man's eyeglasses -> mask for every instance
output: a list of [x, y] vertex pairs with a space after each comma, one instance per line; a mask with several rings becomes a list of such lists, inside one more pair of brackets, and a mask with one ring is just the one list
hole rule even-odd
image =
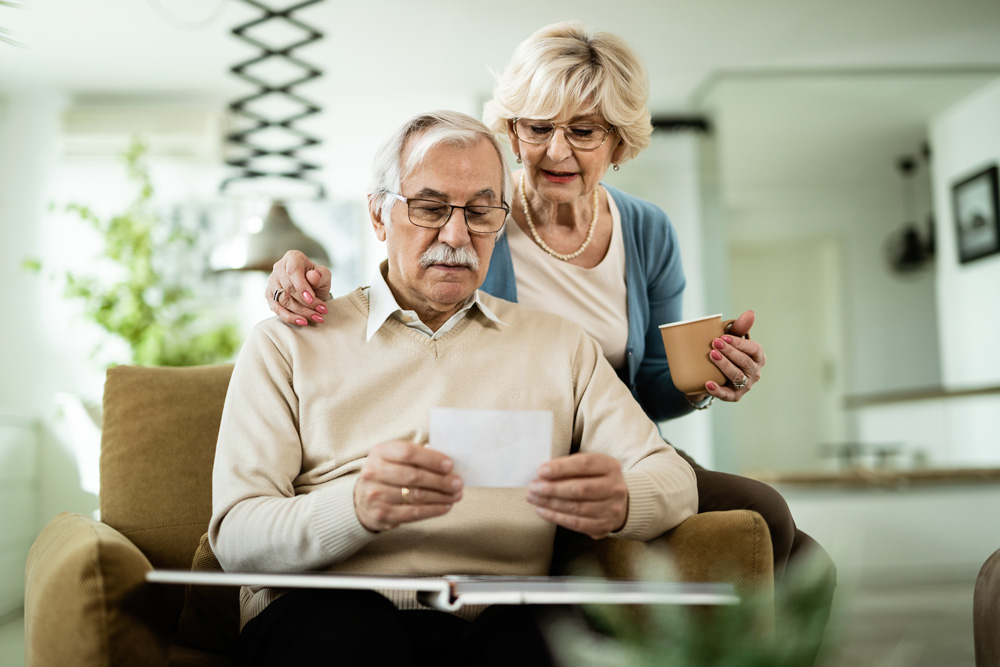
[[594, 150], [602, 146], [614, 127], [607, 128], [597, 123], [573, 123], [565, 125], [557, 125], [549, 121], [520, 118], [513, 118], [514, 135], [520, 140], [532, 144], [544, 144], [551, 140], [557, 128], [562, 128], [567, 142], [572, 146], [578, 149], [588, 151]]
[[470, 232], [483, 234], [500, 232], [511, 209], [507, 206], [494, 206], [476, 205], [460, 206], [432, 200], [409, 198], [397, 193], [386, 192], [397, 199], [407, 204], [409, 221], [419, 227], [437, 229], [444, 227], [447, 223], [455, 209], [462, 209], [467, 227]]

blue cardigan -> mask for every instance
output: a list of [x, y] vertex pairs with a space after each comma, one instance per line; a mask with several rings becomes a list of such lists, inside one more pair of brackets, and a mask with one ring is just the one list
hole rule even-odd
[[[627, 311], [629, 326], [626, 349], [626, 367], [620, 371], [636, 399], [652, 420], [660, 421], [687, 414], [692, 408], [681, 392], [673, 386], [658, 325], [681, 320], [683, 291], [686, 284], [675, 229], [665, 213], [653, 204], [604, 184], [620, 211], [626, 262]], [[513, 265], [507, 235], [500, 235], [494, 249], [488, 273], [482, 287], [489, 294], [512, 301], [518, 301]]]

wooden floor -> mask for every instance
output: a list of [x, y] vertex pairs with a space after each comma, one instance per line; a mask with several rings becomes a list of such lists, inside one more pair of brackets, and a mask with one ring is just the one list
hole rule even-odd
[[862, 666], [895, 667], [975, 667], [972, 616], [974, 581], [969, 582], [931, 583], [915, 586], [867, 587], [863, 590], [839, 592], [834, 612], [840, 617], [831, 629], [829, 648], [821, 667], [858, 667]]

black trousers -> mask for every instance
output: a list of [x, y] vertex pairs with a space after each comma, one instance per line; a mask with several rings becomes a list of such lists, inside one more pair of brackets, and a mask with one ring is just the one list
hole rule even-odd
[[259, 666], [263, 667], [329, 665], [334, 666], [375, 665], [412, 666], [483, 666], [550, 667], [554, 664], [540, 628], [549, 609], [545, 607], [495, 605], [488, 608], [473, 622], [436, 610], [398, 610], [387, 598], [373, 591], [298, 589], [286, 593], [243, 627], [238, 640], [234, 667]]

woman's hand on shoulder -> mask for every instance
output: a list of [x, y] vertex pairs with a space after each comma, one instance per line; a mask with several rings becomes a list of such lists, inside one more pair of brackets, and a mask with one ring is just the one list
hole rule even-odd
[[736, 402], [746, 395], [761, 378], [761, 370], [766, 362], [766, 356], [759, 342], [743, 337], [748, 335], [755, 321], [755, 313], [749, 310], [741, 314], [730, 326], [726, 334], [712, 341], [711, 359], [728, 379], [727, 383], [721, 386], [712, 381], [705, 384], [708, 393], [723, 401]]
[[291, 325], [305, 326], [311, 323], [321, 324], [324, 320], [323, 316], [328, 312], [324, 301], [330, 297], [331, 273], [327, 267], [313, 263], [299, 250], [289, 250], [273, 266], [265, 292], [265, 297], [271, 310], [284, 322]]

